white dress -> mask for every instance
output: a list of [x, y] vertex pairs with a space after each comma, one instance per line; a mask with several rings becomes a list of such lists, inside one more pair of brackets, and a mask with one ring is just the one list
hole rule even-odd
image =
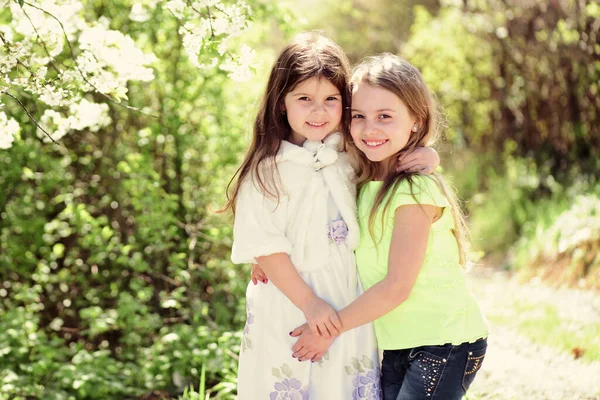
[[[324, 143], [306, 141], [302, 148], [284, 141], [276, 159], [283, 191], [279, 202], [262, 195], [251, 181], [243, 183], [237, 200], [232, 257], [233, 263], [252, 263], [258, 257], [283, 252], [289, 254], [293, 264], [317, 295], [340, 311], [363, 292], [358, 279], [353, 250], [358, 246], [359, 234], [356, 213], [355, 188], [350, 179], [353, 173], [346, 154], [338, 151], [341, 135], [336, 133], [327, 138]], [[248, 285], [246, 296], [247, 319], [241, 346], [238, 377], [238, 400], [276, 400], [285, 399], [312, 400], [381, 399], [380, 373], [377, 346], [372, 323], [344, 333], [336, 339], [322, 360], [318, 363], [300, 362], [292, 357], [291, 348], [297, 339], [289, 336], [289, 332], [306, 322], [303, 313], [269, 281], [269, 284]]]

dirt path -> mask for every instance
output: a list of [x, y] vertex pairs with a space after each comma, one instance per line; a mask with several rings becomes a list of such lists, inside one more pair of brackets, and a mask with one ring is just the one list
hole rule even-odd
[[[533, 342], [508, 325], [501, 325], [492, 321], [488, 352], [482, 368], [469, 393], [468, 399], [496, 399], [500, 400], [525, 399], [555, 400], [570, 399], [600, 399], [600, 362], [589, 362], [574, 358], [572, 354], [564, 352]], [[540, 285], [531, 284], [521, 285], [505, 273], [491, 270], [481, 269], [475, 273], [468, 274], [471, 286], [486, 314], [491, 315], [500, 314], [515, 302], [524, 299], [535, 304], [550, 305], [558, 311], [558, 315], [578, 324], [600, 321], [600, 294], [591, 292], [563, 289], [554, 289]]]

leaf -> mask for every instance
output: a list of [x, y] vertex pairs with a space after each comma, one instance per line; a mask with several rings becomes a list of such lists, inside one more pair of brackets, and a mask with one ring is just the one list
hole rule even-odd
[[206, 365], [204, 362], [202, 365], [200, 381], [199, 386], [199, 393], [202, 395], [204, 395], [205, 391], [206, 373]]
[[280, 373], [278, 368], [272, 368], [272, 374], [276, 377], [280, 379], [281, 377], [281, 373]]
[[350, 366], [346, 366], [345, 369], [347, 374], [350, 375], [354, 375], [354, 371]]
[[371, 359], [365, 355], [363, 355], [362, 359], [362, 363], [366, 368], [371, 369], [375, 366], [374, 365]]
[[286, 364], [284, 364], [281, 368], [282, 371], [289, 379], [292, 375], [292, 371], [290, 367]]
[[24, 0], [17, 0], [19, 5], [20, 5], [21, 9], [22, 8], [24, 4]]

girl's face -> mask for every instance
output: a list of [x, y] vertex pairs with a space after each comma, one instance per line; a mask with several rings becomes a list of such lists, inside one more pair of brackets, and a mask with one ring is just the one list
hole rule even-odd
[[408, 141], [413, 127], [417, 123], [417, 119], [412, 115], [407, 107], [400, 98], [393, 93], [385, 89], [362, 82], [354, 89], [352, 100], [351, 135], [358, 149], [363, 152], [370, 161], [379, 162], [387, 160], [404, 148]]
[[284, 109], [287, 114], [287, 118], [292, 130], [290, 141], [295, 144], [301, 146], [305, 140], [321, 141], [329, 134], [339, 128], [342, 116], [342, 97], [340, 91], [330, 82], [324, 78], [313, 77], [306, 80], [296, 86], [291, 92], [287, 93], [284, 99]]

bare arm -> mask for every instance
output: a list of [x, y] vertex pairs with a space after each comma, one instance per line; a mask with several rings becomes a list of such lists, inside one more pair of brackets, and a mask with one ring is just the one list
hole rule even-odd
[[442, 208], [430, 205], [411, 205], [403, 205], [396, 210], [393, 233], [389, 251], [388, 272], [385, 278], [370, 288], [362, 295], [338, 314], [342, 323], [343, 331], [352, 329], [379, 318], [396, 308], [408, 298], [422, 266], [427, 248], [431, 225], [441, 214]]
[[[441, 216], [442, 208], [429, 205], [403, 205], [396, 210], [394, 225], [388, 260], [388, 273], [384, 279], [370, 288], [352, 303], [338, 313], [343, 327], [342, 332], [352, 329], [379, 318], [394, 309], [407, 299], [413, 287], [423, 263], [426, 250], [428, 243], [431, 224]], [[300, 338], [292, 348], [294, 357], [302, 361], [308, 360], [319, 361], [332, 343], [311, 335], [305, 324], [295, 329], [291, 335]]]
[[[429, 205], [403, 205], [396, 210], [393, 233], [389, 251], [388, 264], [388, 273], [384, 279], [369, 289], [353, 302], [338, 313], [342, 324], [342, 332], [352, 329], [374, 320], [386, 314], [401, 304], [408, 298], [420, 271], [423, 263], [428, 243], [431, 224], [441, 217], [442, 208]], [[293, 356], [301, 361], [310, 360], [318, 362], [332, 343], [311, 335], [305, 324], [295, 329], [290, 335], [300, 338], [293, 347]]]
[[328, 338], [339, 335], [341, 325], [336, 312], [327, 302], [315, 295], [312, 289], [304, 280], [300, 275], [292, 263], [289, 255], [282, 253], [276, 253], [268, 256], [258, 257], [257, 262], [268, 278], [286, 297], [304, 313], [308, 324], [314, 334]]

